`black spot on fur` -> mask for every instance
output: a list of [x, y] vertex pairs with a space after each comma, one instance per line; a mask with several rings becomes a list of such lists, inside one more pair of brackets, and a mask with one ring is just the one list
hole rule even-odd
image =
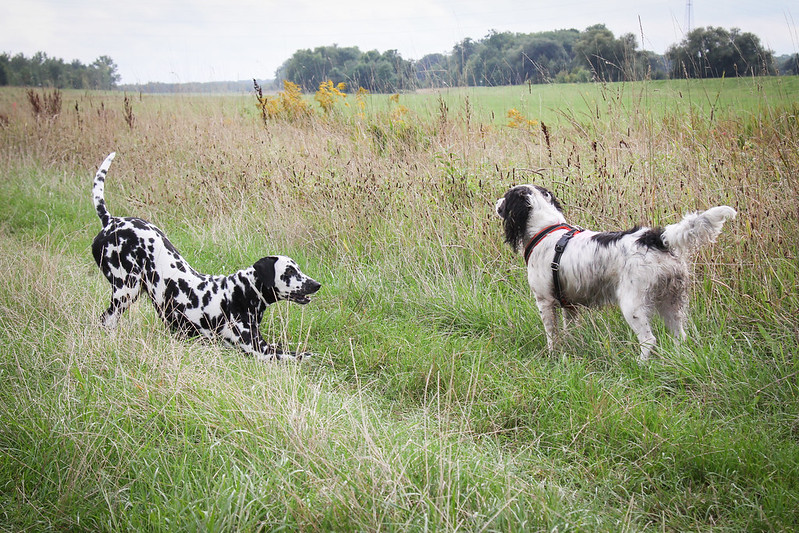
[[655, 249], [666, 252], [668, 249], [662, 238], [663, 232], [663, 228], [653, 228], [648, 230], [638, 238], [636, 242], [641, 245], [646, 247]]
[[281, 275], [280, 279], [289, 286], [292, 278], [300, 278], [300, 272], [295, 268], [289, 265], [284, 271]]
[[213, 293], [212, 291], [208, 291], [203, 294], [202, 301], [202, 307], [205, 308], [209, 305], [213, 297]]
[[200, 318], [200, 327], [212, 332], [216, 333], [220, 333], [223, 327], [224, 323], [224, 315], [221, 314], [217, 316], [212, 317], [204, 313]]
[[193, 290], [186, 279], [178, 279], [178, 287], [182, 295], [186, 297], [189, 301], [186, 305], [190, 308], [195, 308], [199, 307], [199, 298], [197, 292]]
[[616, 243], [624, 237], [638, 231], [641, 227], [637, 226], [625, 231], [607, 232], [598, 233], [590, 238], [599, 244], [606, 247]]

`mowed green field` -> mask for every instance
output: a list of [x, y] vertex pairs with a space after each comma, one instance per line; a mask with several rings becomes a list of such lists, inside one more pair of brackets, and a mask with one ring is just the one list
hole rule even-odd
[[[474, 120], [497, 125], [506, 124], [508, 109], [517, 109], [526, 117], [549, 125], [572, 121], [592, 121], [607, 114], [626, 116], [642, 114], [656, 121], [673, 114], [692, 113], [722, 117], [738, 117], [747, 113], [759, 113], [770, 106], [799, 101], [799, 77], [770, 77], [757, 79], [664, 80], [630, 83], [594, 84], [550, 84], [544, 85], [439, 89], [401, 95], [400, 102], [422, 117], [437, 117], [440, 113], [440, 102], [444, 103], [450, 113], [455, 112], [466, 118], [467, 106]], [[373, 110], [384, 111], [391, 105], [385, 96], [371, 95], [368, 102]]]
[[[82, 530], [525, 531], [779, 531], [799, 529], [799, 229], [799, 130], [796, 78], [455, 89], [436, 93], [367, 96], [362, 109], [350, 95], [331, 114], [263, 122], [253, 96], [158, 96], [65, 91], [58, 113], [34, 115], [24, 89], [0, 89], [0, 531]], [[549, 352], [520, 258], [506, 246], [492, 205], [512, 184], [544, 184], [560, 197], [570, 222], [603, 231], [674, 222], [687, 212], [725, 203], [739, 210], [717, 241], [694, 258], [689, 341], [677, 347], [656, 323], [661, 344], [649, 364], [637, 364], [637, 342], [617, 309], [590, 310], [554, 354]], [[143, 217], [159, 225], [197, 271], [229, 274], [273, 253], [290, 255], [324, 287], [308, 306], [276, 303], [261, 324], [266, 339], [318, 354], [301, 364], [260, 364], [218, 344], [173, 338], [144, 296], [109, 333], [98, 326], [111, 292], [91, 258], [90, 244], [100, 226], [89, 195], [94, 171], [110, 151], [118, 152], [105, 184], [111, 214]], [[511, 108], [531, 122], [508, 123]]]

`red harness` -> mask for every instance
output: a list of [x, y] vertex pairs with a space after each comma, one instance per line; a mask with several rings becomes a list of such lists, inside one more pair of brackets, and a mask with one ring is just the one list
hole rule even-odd
[[530, 241], [525, 248], [524, 255], [525, 263], [528, 263], [532, 250], [547, 236], [554, 231], [563, 230], [569, 230], [558, 241], [555, 246], [555, 255], [551, 264], [551, 268], [553, 275], [554, 295], [563, 308], [569, 308], [574, 307], [571, 303], [567, 301], [563, 295], [559, 277], [560, 259], [570, 239], [575, 235], [583, 230], [564, 223], [561, 223], [548, 226], [539, 231]]

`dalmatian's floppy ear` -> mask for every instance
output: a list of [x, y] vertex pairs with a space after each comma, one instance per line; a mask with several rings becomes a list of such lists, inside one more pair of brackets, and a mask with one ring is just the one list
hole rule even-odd
[[253, 266], [256, 274], [256, 278], [264, 287], [274, 287], [276, 278], [275, 266], [277, 258], [273, 256], [270, 256], [259, 259]]

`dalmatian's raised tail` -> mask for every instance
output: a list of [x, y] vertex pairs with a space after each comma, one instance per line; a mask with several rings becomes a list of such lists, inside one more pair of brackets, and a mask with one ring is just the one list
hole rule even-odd
[[99, 168], [94, 179], [92, 192], [95, 208], [98, 215], [101, 220], [103, 227], [108, 226], [112, 217], [107, 209], [104, 198], [104, 184], [106, 175], [113, 160], [116, 154], [112, 151], [106, 158]]

